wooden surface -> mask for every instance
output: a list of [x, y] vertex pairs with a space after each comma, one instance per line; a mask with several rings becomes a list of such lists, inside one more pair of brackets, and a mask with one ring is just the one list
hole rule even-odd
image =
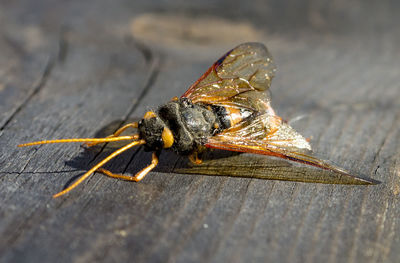
[[[265, 1], [222, 1], [218, 3], [182, 1], [1, 1], [0, 9], [0, 262], [347, 262], [398, 262], [400, 246], [400, 100], [399, 4], [394, 1], [301, 1]], [[357, 173], [383, 182], [374, 186], [320, 184], [176, 173], [174, 167], [185, 160], [173, 154], [162, 154], [160, 168], [138, 183], [119, 181], [96, 174], [65, 197], [54, 199], [50, 197], [105, 156], [107, 149], [84, 151], [78, 144], [50, 145], [20, 149], [17, 144], [42, 139], [96, 136], [103, 130], [114, 129], [175, 96], [182, 94], [219, 56], [237, 44], [245, 41], [260, 41], [268, 46], [278, 65], [278, 73], [272, 84], [273, 106], [282, 117], [289, 120], [304, 116], [293, 125], [305, 136], [311, 138], [314, 149], [336, 163]], [[150, 162], [150, 154], [134, 149], [111, 162], [107, 167], [116, 172], [134, 173]]]

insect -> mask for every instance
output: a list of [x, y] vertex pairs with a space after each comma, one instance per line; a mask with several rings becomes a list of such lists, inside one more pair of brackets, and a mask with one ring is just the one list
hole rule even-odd
[[[312, 149], [309, 142], [276, 114], [270, 104], [269, 88], [276, 69], [273, 59], [266, 47], [260, 43], [244, 43], [229, 51], [214, 63], [180, 98], [174, 98], [154, 111], [148, 111], [140, 121], [127, 124], [119, 129], [113, 134], [105, 138], [88, 138], [49, 140], [29, 143], [19, 145], [20, 147], [51, 143], [84, 142], [88, 148], [99, 143], [120, 141], [127, 140], [128, 144], [112, 153], [89, 170], [67, 188], [52, 197], [58, 197], [67, 193], [77, 186], [94, 172], [100, 172], [114, 178], [137, 182], [141, 180], [157, 165], [160, 152], [165, 149], [170, 149], [181, 155], [187, 155], [190, 161], [196, 164], [201, 164], [200, 154], [208, 148], [267, 155], [286, 159], [337, 172], [346, 176], [352, 176], [346, 171], [323, 160], [314, 157], [307, 153]], [[152, 152], [151, 164], [133, 176], [113, 173], [101, 167], [113, 158], [136, 145], [144, 145], [145, 150]], [[137, 128], [139, 133], [127, 136], [120, 136], [127, 128]], [[370, 185], [373, 181], [365, 179], [359, 179]]]

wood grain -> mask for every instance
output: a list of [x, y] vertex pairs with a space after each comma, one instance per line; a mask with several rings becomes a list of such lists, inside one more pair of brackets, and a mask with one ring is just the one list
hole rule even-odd
[[[14, 1], [0, 3], [0, 163], [0, 262], [319, 262], [398, 262], [400, 222], [400, 90], [399, 86], [400, 50], [397, 44], [400, 39], [397, 29], [399, 4], [392, 1], [357, 1], [352, 3], [324, 1], [271, 1], [259, 2], [221, 1], [212, 6], [203, 2], [111, 1]], [[86, 152], [77, 144], [47, 145], [21, 149], [16, 144], [42, 139], [86, 137], [107, 133], [173, 97], [181, 94], [225, 51], [235, 46], [237, 42], [260, 41], [268, 46], [278, 65], [277, 75], [272, 84], [272, 103], [278, 114], [290, 121], [301, 116], [293, 125], [305, 136], [310, 138], [315, 150], [333, 162], [356, 173], [383, 182], [375, 186], [324, 184], [177, 173], [177, 168], [184, 166], [187, 160], [171, 153], [162, 153], [159, 167], [138, 184], [120, 181], [96, 174], [64, 198], [54, 199], [50, 197], [104, 157], [112, 149], [100, 146]], [[150, 162], [150, 155], [138, 147], [110, 162], [106, 167], [115, 172], [135, 173]], [[216, 28], [219, 24], [230, 30], [237, 28], [236, 37], [225, 37], [215, 29], [210, 40], [203, 37], [209, 28], [188, 31], [180, 21], [205, 21], [208, 17]], [[151, 28], [167, 28], [169, 33], [167, 43], [160, 35], [142, 34], [147, 24], [131, 29], [139, 17], [158, 17], [160, 21], [151, 21]], [[284, 162], [278, 172], [285, 173], [285, 169], [303, 171]]]

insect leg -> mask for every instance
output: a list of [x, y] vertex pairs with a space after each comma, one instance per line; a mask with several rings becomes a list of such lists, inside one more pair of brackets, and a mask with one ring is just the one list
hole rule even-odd
[[54, 198], [58, 197], [67, 193], [77, 186], [81, 183], [94, 172], [110, 160], [123, 152], [137, 145], [145, 144], [146, 142], [143, 140], [138, 140], [140, 141], [135, 141], [130, 143], [123, 147], [117, 150], [108, 156], [96, 165], [93, 167], [83, 175], [80, 178], [67, 188], [60, 192], [52, 196]]
[[[130, 128], [138, 128], [138, 123], [136, 122], [131, 123], [127, 124], [120, 128], [111, 135], [110, 135], [105, 138], [110, 138], [117, 137], [123, 132], [127, 129]], [[96, 145], [100, 143], [101, 142], [93, 142], [89, 143], [84, 143], [83, 145], [86, 147], [91, 147]]]
[[203, 162], [198, 156], [198, 152], [194, 152], [188, 156], [189, 159], [191, 163], [192, 163], [196, 165], [198, 165], [202, 163]]
[[97, 172], [100, 172], [110, 177], [114, 178], [121, 179], [129, 181], [133, 181], [137, 182], [143, 179], [151, 170], [157, 166], [158, 162], [158, 154], [155, 152], [153, 152], [152, 156], [152, 160], [151, 164], [139, 172], [134, 176], [132, 176], [121, 174], [115, 174], [103, 168], [101, 168], [97, 169]]

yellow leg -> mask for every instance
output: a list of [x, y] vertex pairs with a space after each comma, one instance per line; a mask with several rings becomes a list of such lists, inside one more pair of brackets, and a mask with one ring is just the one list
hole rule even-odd
[[134, 176], [130, 176], [121, 174], [115, 174], [103, 168], [101, 168], [97, 169], [97, 172], [100, 172], [110, 177], [120, 179], [137, 182], [143, 179], [147, 174], [148, 173], [157, 166], [158, 162], [158, 157], [156, 153], [153, 153], [152, 157], [152, 161], [151, 164], [139, 172]]
[[189, 159], [193, 164], [198, 165], [202, 163], [202, 161], [198, 156], [198, 152], [193, 152], [192, 154], [188, 156]]
[[[127, 129], [130, 128], [136, 128], [138, 127], [138, 123], [136, 122], [131, 123], [127, 124], [120, 128], [115, 132], [111, 135], [110, 135], [105, 138], [110, 138], [117, 137], [123, 132]], [[100, 143], [101, 142], [92, 142], [88, 143], [84, 143], [83, 145], [86, 147], [91, 147], [96, 145]], [[138, 134], [137, 137], [136, 139], [138, 139]]]
[[71, 185], [67, 188], [60, 192], [52, 196], [54, 198], [58, 197], [67, 193], [77, 186], [81, 183], [94, 172], [110, 160], [123, 152], [137, 145], [141, 145], [147, 143], [143, 140], [139, 140], [141, 141], [136, 141], [132, 142], [121, 148], [117, 150], [101, 161], [93, 167], [83, 175]]

